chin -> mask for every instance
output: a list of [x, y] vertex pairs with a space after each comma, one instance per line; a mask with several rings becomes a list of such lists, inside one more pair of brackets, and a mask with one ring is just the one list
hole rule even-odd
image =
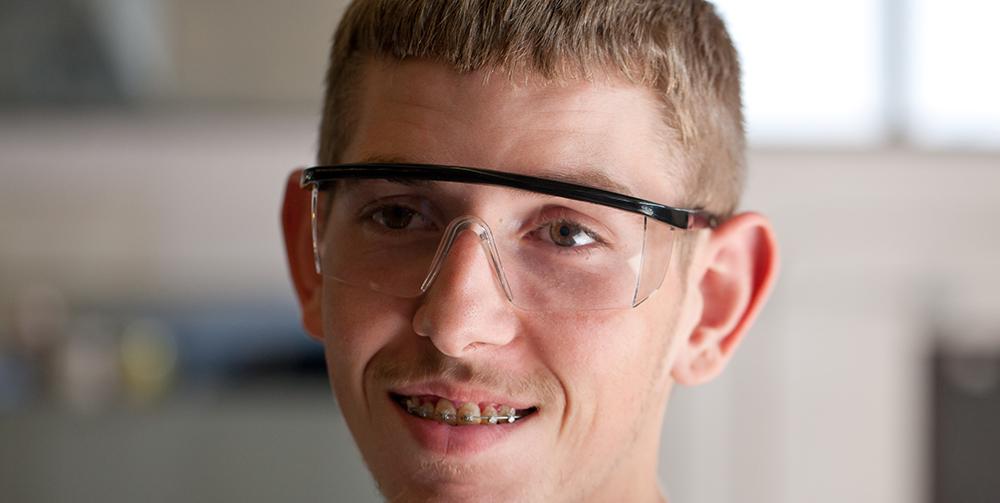
[[552, 501], [552, 498], [543, 498], [544, 492], [536, 481], [531, 480], [527, 470], [513, 470], [479, 464], [468, 465], [454, 460], [441, 459], [435, 460], [430, 459], [416, 463], [408, 462], [387, 464], [380, 466], [369, 465], [380, 491], [387, 501], [407, 502], [411, 501], [460, 502], [499, 502]]
[[400, 502], [419, 501], [452, 502], [508, 502], [553, 501], [544, 480], [551, 480], [540, 467], [551, 466], [552, 462], [539, 458], [538, 454], [520, 444], [507, 446], [497, 445], [478, 452], [443, 454], [431, 449], [414, 439], [411, 432], [399, 429], [396, 423], [395, 434], [373, 425], [362, 435], [356, 437], [366, 463], [386, 501]]

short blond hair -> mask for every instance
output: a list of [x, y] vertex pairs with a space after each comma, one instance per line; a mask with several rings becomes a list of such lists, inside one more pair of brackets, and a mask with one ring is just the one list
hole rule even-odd
[[352, 131], [352, 104], [363, 62], [370, 58], [422, 58], [442, 62], [463, 73], [481, 70], [511, 73], [528, 69], [549, 80], [587, 78], [600, 71], [618, 71], [627, 81], [653, 89], [661, 100], [665, 123], [679, 140], [684, 167], [686, 205], [701, 207], [725, 217], [736, 211], [745, 175], [745, 145], [738, 56], [725, 27], [712, 5], [704, 0], [354, 0], [347, 9], [334, 36], [326, 78], [326, 89], [320, 132], [318, 161], [325, 164], [338, 162]]

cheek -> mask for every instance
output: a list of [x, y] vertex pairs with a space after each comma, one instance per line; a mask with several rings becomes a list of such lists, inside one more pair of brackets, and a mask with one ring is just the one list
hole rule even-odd
[[[594, 313], [590, 314], [578, 314], [569, 319], [559, 320], [551, 319], [539, 324], [535, 333], [544, 334], [536, 339], [539, 346], [537, 354], [546, 355], [549, 365], [564, 374], [573, 375], [574, 379], [567, 378], [568, 382], [590, 382], [592, 390], [606, 390], [611, 388], [604, 383], [628, 380], [638, 373], [647, 377], [643, 381], [649, 381], [649, 367], [660, 362], [665, 351], [669, 331], [663, 321], [637, 310]], [[553, 331], [552, 327], [567, 327]]]
[[[569, 318], [540, 320], [531, 331], [540, 335], [532, 338], [535, 345], [534, 353], [545, 359], [544, 363], [559, 380], [565, 391], [567, 424], [586, 430], [606, 430], [609, 426], [604, 420], [605, 412], [631, 410], [648, 399], [665, 355], [667, 331], [653, 324], [636, 309], [622, 312], [591, 314], [578, 314]], [[618, 429], [611, 424], [610, 430]]]
[[360, 391], [364, 369], [375, 354], [401, 335], [411, 333], [412, 302], [402, 299], [392, 299], [369, 290], [350, 287], [332, 280], [326, 280], [324, 284], [323, 319], [324, 341], [328, 370], [338, 394], [345, 388]]
[[637, 438], [646, 438], [647, 429], [660, 426], [650, 411], [662, 407], [666, 398], [666, 388], [656, 385], [654, 376], [664, 360], [666, 331], [658, 328], [637, 309], [612, 313], [582, 313], [557, 319], [535, 320], [531, 327], [533, 350], [558, 379], [564, 392], [565, 402], [551, 454], [561, 460], [552, 462], [558, 466], [576, 466], [572, 473], [562, 474], [569, 486], [584, 489], [601, 480], [631, 451]]

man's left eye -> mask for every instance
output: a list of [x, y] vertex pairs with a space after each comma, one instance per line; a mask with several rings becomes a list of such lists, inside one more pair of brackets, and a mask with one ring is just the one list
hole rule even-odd
[[549, 238], [557, 246], [566, 248], [583, 246], [597, 242], [595, 238], [586, 228], [581, 225], [566, 221], [548, 223], [549, 232], [548, 230]]

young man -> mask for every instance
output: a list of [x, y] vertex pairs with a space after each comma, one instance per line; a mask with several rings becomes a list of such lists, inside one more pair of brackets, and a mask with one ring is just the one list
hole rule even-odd
[[713, 7], [701, 0], [455, 0], [357, 0], [348, 8], [334, 38], [320, 138], [319, 166], [290, 177], [283, 212], [287, 253], [307, 332], [324, 344], [330, 381], [351, 432], [387, 501], [663, 501], [656, 474], [661, 421], [673, 383], [696, 386], [721, 372], [765, 300], [776, 274], [777, 252], [770, 224], [757, 213], [734, 213], [745, 169], [738, 58]]

